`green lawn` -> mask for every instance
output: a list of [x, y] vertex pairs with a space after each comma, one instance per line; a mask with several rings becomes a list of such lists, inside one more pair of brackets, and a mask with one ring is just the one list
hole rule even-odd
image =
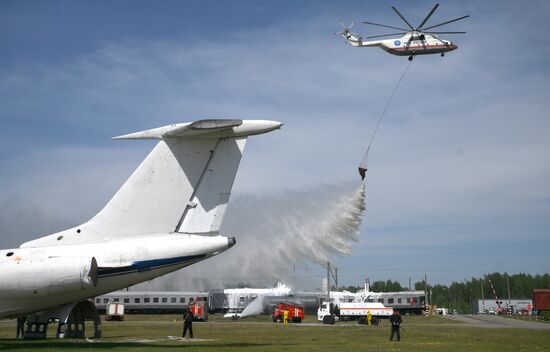
[[[378, 326], [360, 326], [353, 322], [345, 323], [338, 323], [333, 326], [314, 325], [314, 316], [307, 317], [305, 323], [284, 325], [270, 322], [269, 317], [263, 316], [232, 321], [216, 316], [211, 316], [211, 322], [193, 324], [196, 340], [170, 340], [167, 336], [180, 336], [182, 325], [181, 317], [172, 315], [128, 315], [125, 322], [104, 322], [103, 327], [103, 338], [96, 342], [89, 342], [70, 339], [58, 340], [51, 338], [47, 340], [28, 341], [14, 340], [15, 320], [0, 320], [0, 351], [80, 351], [84, 350], [91, 351], [111, 350], [118, 351], [294, 351], [443, 351], [550, 351], [550, 333], [546, 331], [511, 329], [483, 329], [468, 327], [453, 320], [436, 317], [404, 317], [404, 321], [401, 342], [389, 342], [389, 323], [385, 320]], [[55, 330], [52, 325], [51, 332]]]

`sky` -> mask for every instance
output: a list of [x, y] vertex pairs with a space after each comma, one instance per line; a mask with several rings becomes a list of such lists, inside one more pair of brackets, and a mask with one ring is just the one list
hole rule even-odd
[[[426, 1], [93, 1], [0, 1], [0, 248], [13, 248], [26, 241], [83, 223], [101, 209], [155, 144], [150, 141], [112, 141], [110, 137], [169, 124], [207, 118], [275, 119], [286, 124], [280, 131], [250, 138], [236, 179], [232, 199], [280, 199], [285, 192], [323, 192], [324, 188], [359, 183], [358, 165], [391, 92], [408, 63], [407, 58], [390, 55], [377, 48], [353, 48], [333, 33], [341, 30], [339, 22], [358, 22], [352, 29], [363, 36], [387, 33], [384, 29], [361, 24], [365, 20], [399, 27], [403, 24], [390, 8], [394, 4], [411, 23], [419, 24], [435, 3]], [[550, 69], [548, 65], [550, 46], [544, 44], [549, 30], [550, 3], [543, 1], [443, 1], [428, 23], [434, 24], [468, 14], [472, 17], [442, 28], [451, 31], [467, 31], [465, 35], [444, 36], [460, 48], [445, 55], [416, 56], [390, 106], [370, 151], [366, 187], [366, 207], [359, 235], [350, 255], [334, 255], [331, 261], [338, 269], [341, 285], [360, 285], [366, 277], [375, 280], [420, 281], [426, 274], [430, 283], [450, 283], [493, 272], [542, 274], [550, 272], [550, 116]], [[320, 282], [325, 269], [317, 263], [301, 264], [296, 274]]]

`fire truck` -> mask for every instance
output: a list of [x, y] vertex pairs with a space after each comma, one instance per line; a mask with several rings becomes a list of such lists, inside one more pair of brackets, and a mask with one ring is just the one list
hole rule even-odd
[[272, 318], [273, 322], [283, 322], [284, 316], [284, 311], [288, 311], [288, 322], [300, 323], [304, 318], [304, 307], [298, 305], [283, 303], [279, 303], [275, 308], [272, 314]]
[[354, 303], [342, 302], [339, 306], [332, 303], [323, 302], [318, 310], [318, 321], [322, 321], [325, 324], [334, 324], [337, 318], [339, 321], [352, 320], [356, 320], [360, 324], [366, 324], [367, 321], [369, 311], [372, 317], [371, 323], [376, 326], [381, 318], [387, 318], [393, 314], [393, 308], [385, 307], [382, 303], [374, 302], [366, 302]]
[[201, 300], [201, 298], [197, 297], [188, 307], [191, 311], [193, 315], [193, 320], [196, 321], [208, 321], [208, 312], [207, 301], [205, 300]]

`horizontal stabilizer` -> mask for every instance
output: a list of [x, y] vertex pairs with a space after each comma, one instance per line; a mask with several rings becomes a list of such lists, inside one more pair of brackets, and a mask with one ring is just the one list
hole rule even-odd
[[112, 139], [157, 139], [180, 138], [218, 138], [239, 137], [258, 134], [268, 132], [281, 127], [281, 123], [275, 121], [259, 120], [248, 120], [243, 123], [243, 120], [233, 119], [205, 119], [192, 122], [168, 125], [148, 130], [133, 133], [115, 137]]

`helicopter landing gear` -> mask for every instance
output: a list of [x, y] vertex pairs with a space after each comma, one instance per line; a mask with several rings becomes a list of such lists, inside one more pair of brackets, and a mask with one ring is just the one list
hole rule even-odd
[[408, 60], [411, 61], [413, 60], [413, 55], [412, 55], [408, 57]]
[[445, 55], [445, 53], [443, 51], [441, 54], [441, 57], [444, 57]]

